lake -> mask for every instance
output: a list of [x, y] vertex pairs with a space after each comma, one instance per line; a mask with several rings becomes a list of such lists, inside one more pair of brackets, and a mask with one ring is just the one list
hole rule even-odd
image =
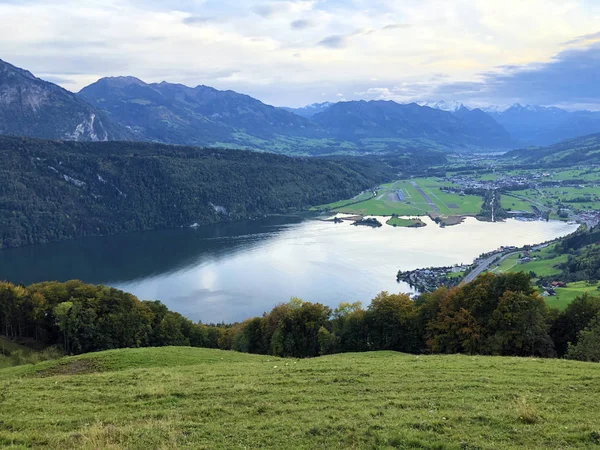
[[395, 228], [385, 225], [380, 228], [358, 227], [346, 222], [339, 224], [301, 217], [271, 217], [260, 220], [221, 224], [193, 229], [167, 230], [83, 239], [0, 251], [0, 279], [26, 284], [46, 280], [80, 279], [85, 282], [110, 285], [133, 293], [141, 299], [160, 300], [170, 308], [192, 319], [205, 322], [236, 321], [260, 314], [293, 296], [334, 306], [343, 301], [361, 301], [366, 305], [380, 291], [411, 292], [410, 286], [395, 281], [397, 270], [470, 263], [479, 255], [503, 245], [522, 245], [539, 243], [574, 232], [578, 226], [556, 221], [532, 221], [480, 222], [471, 217], [458, 226], [440, 228], [427, 217], [422, 218], [428, 226], [421, 228]]

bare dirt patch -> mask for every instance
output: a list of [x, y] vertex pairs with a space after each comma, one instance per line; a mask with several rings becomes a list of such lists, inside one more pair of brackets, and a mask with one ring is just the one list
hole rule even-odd
[[102, 371], [102, 367], [98, 362], [88, 359], [79, 359], [81, 360], [76, 360], [60, 363], [52, 367], [38, 371], [32, 376], [41, 377], [48, 377], [62, 375], [74, 375], [94, 373]]

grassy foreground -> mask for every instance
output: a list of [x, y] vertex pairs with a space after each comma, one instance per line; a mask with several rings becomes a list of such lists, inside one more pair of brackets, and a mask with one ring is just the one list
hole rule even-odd
[[417, 356], [386, 352], [337, 355], [305, 360], [282, 359], [214, 350], [180, 347], [131, 349], [103, 352], [49, 362], [0, 370], [0, 445], [4, 448], [228, 448], [370, 448], [459, 449], [590, 448], [600, 445], [600, 365], [559, 360], [456, 356]]

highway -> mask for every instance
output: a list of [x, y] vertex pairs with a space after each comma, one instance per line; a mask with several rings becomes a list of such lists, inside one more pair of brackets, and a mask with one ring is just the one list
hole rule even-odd
[[500, 253], [496, 253], [479, 263], [476, 268], [471, 271], [463, 280], [462, 283], [468, 283], [472, 281], [479, 275], [487, 270], [496, 260], [500, 255], [500, 258], [497, 263], [499, 263], [505, 259], [520, 252], [510, 252], [504, 254]]

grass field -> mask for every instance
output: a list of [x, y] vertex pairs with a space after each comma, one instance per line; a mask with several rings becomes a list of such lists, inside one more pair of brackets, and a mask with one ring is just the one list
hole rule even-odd
[[545, 277], [560, 274], [561, 270], [555, 267], [557, 265], [566, 262], [569, 255], [556, 255], [554, 252], [554, 245], [547, 247], [530, 253], [530, 256], [537, 259], [533, 261], [521, 264], [518, 264], [519, 254], [512, 255], [502, 261], [493, 271], [496, 272], [526, 272], [524, 273], [534, 272], [539, 277]]
[[[401, 216], [422, 216], [432, 212], [447, 216], [477, 215], [481, 210], [482, 200], [479, 196], [443, 192], [442, 188], [453, 185], [433, 177], [429, 178], [418, 178], [410, 180], [400, 180], [393, 183], [382, 185], [376, 196], [365, 201], [358, 202], [354, 199], [344, 200], [330, 204], [317, 207], [316, 209], [331, 210], [342, 213], [383, 216], [389, 216], [395, 214]], [[419, 188], [428, 197], [431, 203], [420, 193]]]
[[500, 201], [501, 207], [506, 210], [519, 211], [532, 212], [531, 203], [527, 201], [504, 194], [502, 194]]
[[600, 365], [559, 360], [458, 356], [417, 356], [386, 352], [337, 355], [306, 360], [284, 359], [204, 349], [169, 347], [165, 348], [115, 350], [39, 364], [0, 370], [2, 408], [0, 412], [0, 444], [4, 448], [158, 449], [163, 448], [192, 448], [196, 449], [243, 448], [345, 449], [352, 448], [387, 449], [589, 449], [600, 445]]
[[398, 227], [422, 227], [427, 225], [418, 218], [410, 218], [392, 217], [386, 221], [386, 224], [391, 226]]
[[[511, 194], [521, 198], [517, 198], [507, 195], [502, 195], [501, 204], [504, 209], [531, 211], [531, 205], [535, 205], [541, 208], [550, 208], [557, 209], [560, 204], [567, 208], [574, 210], [600, 210], [600, 200], [598, 196], [600, 193], [600, 188], [593, 186], [587, 186], [585, 187], [546, 187], [538, 189], [529, 189], [511, 192]], [[584, 198], [588, 201], [575, 201]]]
[[584, 281], [579, 282], [568, 283], [567, 287], [554, 289], [557, 295], [545, 298], [547, 304], [552, 307], [556, 307], [562, 310], [568, 306], [575, 298], [585, 293], [596, 296], [600, 296], [598, 289], [599, 284], [589, 285]]
[[[532, 252], [530, 256], [540, 258], [537, 260], [522, 264], [518, 264], [518, 254], [512, 255], [504, 260], [496, 267], [492, 270], [494, 273], [509, 272], [534, 272], [539, 277], [546, 277], [560, 274], [562, 270], [555, 268], [556, 265], [567, 261], [569, 255], [560, 255], [556, 256], [553, 252], [554, 246], [550, 246], [538, 251]], [[566, 288], [555, 288], [556, 296], [545, 297], [545, 301], [549, 306], [563, 310], [577, 297], [584, 293], [588, 293], [592, 295], [600, 295], [598, 288], [598, 284], [589, 286], [585, 281], [579, 282], [569, 283]], [[544, 291], [540, 289], [540, 294]]]

